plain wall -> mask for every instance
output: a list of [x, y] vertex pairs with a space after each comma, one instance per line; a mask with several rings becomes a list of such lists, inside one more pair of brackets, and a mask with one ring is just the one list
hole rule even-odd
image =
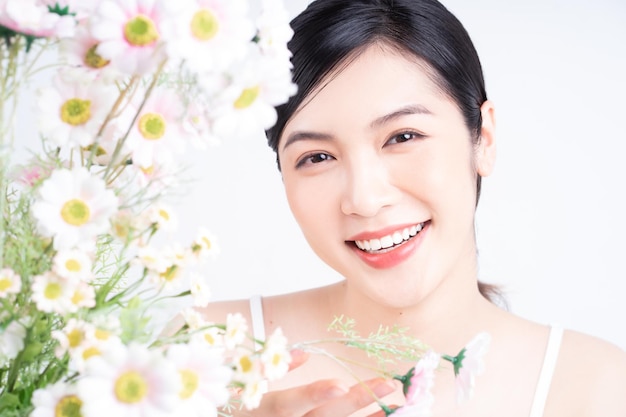
[[[543, 0], [509, 1], [494, 0], [451, 0], [443, 2], [464, 23], [476, 46], [483, 64], [489, 98], [495, 102], [498, 126], [498, 159], [494, 175], [485, 179], [476, 221], [481, 280], [502, 285], [513, 313], [544, 323], [553, 323], [602, 337], [626, 349], [626, 302], [626, 164], [625, 122], [626, 118], [626, 3], [621, 1]], [[206, 268], [215, 300], [247, 297], [255, 293], [270, 295], [331, 283], [340, 277], [319, 261], [306, 244], [288, 208], [274, 157], [263, 136], [223, 141], [220, 147], [194, 157], [194, 174], [200, 179], [180, 204], [181, 239], [189, 239], [199, 224], [205, 225], [219, 236], [221, 255]], [[309, 2], [288, 0], [287, 5], [293, 16]]]

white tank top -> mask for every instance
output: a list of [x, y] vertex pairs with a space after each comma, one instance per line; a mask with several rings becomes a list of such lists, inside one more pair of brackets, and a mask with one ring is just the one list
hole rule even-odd
[[[535, 392], [530, 414], [530, 417], [542, 417], [544, 412], [546, 402], [550, 387], [560, 348], [563, 333], [563, 329], [559, 326], [551, 326], [550, 333], [538, 382]], [[260, 295], [256, 295], [250, 298], [250, 306], [252, 322], [252, 329], [253, 335], [256, 340], [266, 340], [262, 302]]]

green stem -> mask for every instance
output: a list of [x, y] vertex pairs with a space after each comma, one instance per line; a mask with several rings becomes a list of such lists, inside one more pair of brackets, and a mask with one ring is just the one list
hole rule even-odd
[[116, 164], [117, 159], [131, 131], [134, 127], [137, 120], [142, 110], [152, 93], [157, 84], [159, 77], [163, 70], [167, 61], [168, 60], [163, 60], [160, 64], [153, 76], [150, 84], [147, 89], [141, 102], [125, 134], [117, 143], [110, 161], [105, 171], [104, 177], [106, 181], [110, 171]]

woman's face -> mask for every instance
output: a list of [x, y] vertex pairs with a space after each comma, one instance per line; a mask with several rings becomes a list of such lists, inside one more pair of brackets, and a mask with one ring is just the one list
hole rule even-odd
[[[285, 189], [290, 207], [308, 242], [320, 258], [346, 278], [348, 283], [368, 296], [385, 304], [404, 307], [418, 302], [444, 282], [473, 279], [476, 275], [476, 253], [473, 222], [476, 198], [476, 173], [488, 174], [493, 158], [491, 130], [483, 128], [484, 137], [479, 146], [473, 144], [461, 113], [455, 103], [445, 96], [420, 65], [385, 47], [374, 44], [341, 70], [333, 74], [305, 101], [286, 126], [279, 144], [279, 152]], [[492, 111], [488, 109], [482, 113], [489, 123], [492, 119]]]

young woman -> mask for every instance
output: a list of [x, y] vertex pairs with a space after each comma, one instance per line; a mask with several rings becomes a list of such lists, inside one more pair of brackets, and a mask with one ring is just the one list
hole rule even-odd
[[[493, 303], [494, 290], [478, 282], [474, 218], [482, 177], [490, 174], [494, 165], [496, 141], [494, 107], [486, 95], [480, 62], [469, 37], [460, 22], [435, 0], [316, 0], [291, 23], [295, 33], [290, 45], [298, 94], [278, 109], [278, 122], [268, 134], [269, 143], [276, 153], [290, 207], [310, 246], [320, 258], [346, 278], [339, 283], [307, 291], [265, 298], [249, 308], [249, 300], [217, 303], [202, 311], [212, 321], [223, 321], [227, 312], [247, 312], [257, 331], [263, 326], [267, 334], [280, 326], [290, 342], [327, 338], [327, 325], [339, 314], [354, 318], [360, 334], [367, 334], [383, 325], [399, 325], [440, 352], [456, 353], [477, 333], [487, 331], [492, 339], [485, 361], [487, 371], [479, 377], [472, 400], [457, 406], [452, 371], [436, 374], [434, 416], [504, 416], [511, 417], [602, 416], [626, 416], [626, 353], [609, 343], [579, 333], [534, 323], [515, 316]], [[256, 416], [357, 416], [382, 415], [369, 392], [342, 369], [324, 357], [296, 355], [289, 375], [271, 386], [259, 409], [244, 414]], [[359, 377], [388, 404], [403, 404], [400, 387], [359, 368]], [[339, 345], [327, 347], [333, 354], [371, 363], [371, 359]]]

